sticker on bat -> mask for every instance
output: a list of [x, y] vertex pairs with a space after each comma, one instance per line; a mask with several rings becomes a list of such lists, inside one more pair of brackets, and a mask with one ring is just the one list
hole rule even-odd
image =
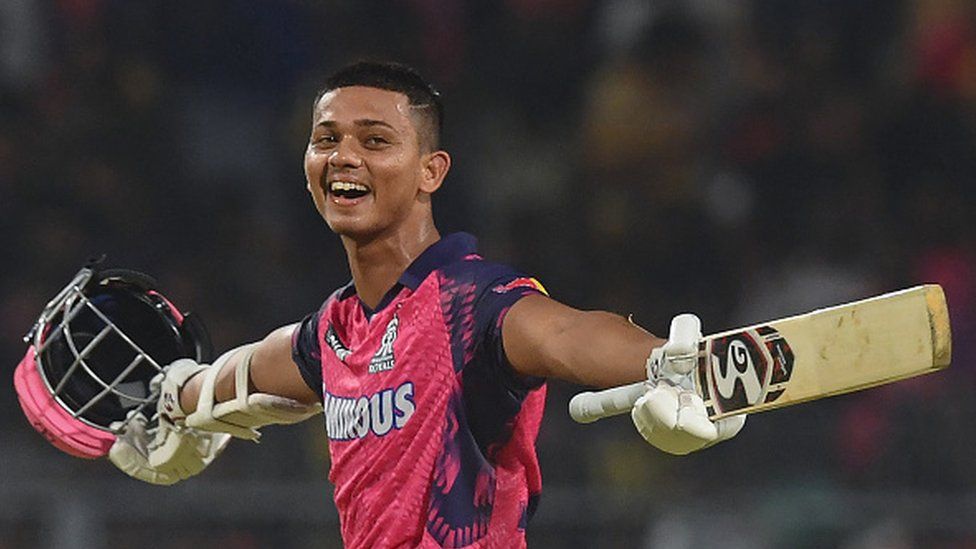
[[704, 346], [703, 360], [707, 360], [706, 367], [699, 370], [703, 396], [709, 404], [709, 413], [727, 413], [764, 403], [772, 402], [782, 394], [792, 373], [794, 357], [787, 341], [775, 330], [767, 326], [755, 328], [707, 340]]

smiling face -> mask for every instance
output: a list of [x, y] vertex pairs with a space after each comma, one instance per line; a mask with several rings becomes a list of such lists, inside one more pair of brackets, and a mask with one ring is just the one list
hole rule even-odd
[[418, 132], [419, 116], [412, 112], [407, 96], [398, 92], [363, 86], [350, 86], [335, 89], [323, 95], [314, 107], [311, 135], [304, 159], [307, 187], [319, 212], [333, 231], [356, 240], [373, 239], [398, 230], [410, 223], [431, 222], [430, 196], [441, 184], [450, 164], [450, 157], [443, 151], [424, 152]]

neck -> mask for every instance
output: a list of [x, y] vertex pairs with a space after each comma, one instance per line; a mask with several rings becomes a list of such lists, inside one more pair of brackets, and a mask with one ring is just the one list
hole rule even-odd
[[384, 296], [393, 286], [411, 263], [425, 250], [441, 237], [431, 221], [414, 231], [398, 231], [393, 234], [365, 240], [358, 240], [343, 234], [342, 241], [346, 251], [352, 277], [359, 298], [369, 309], [375, 309]]

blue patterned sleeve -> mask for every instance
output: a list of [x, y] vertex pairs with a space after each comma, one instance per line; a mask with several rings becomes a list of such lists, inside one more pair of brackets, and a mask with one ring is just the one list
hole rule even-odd
[[322, 399], [322, 390], [321, 351], [318, 336], [319, 319], [321, 314], [321, 309], [306, 316], [292, 335], [292, 358], [297, 366], [302, 377], [308, 386]]
[[482, 335], [480, 350], [488, 360], [482, 364], [489, 367], [506, 388], [516, 393], [523, 393], [542, 384], [545, 379], [521, 375], [514, 371], [505, 353], [502, 337], [502, 327], [505, 316], [511, 307], [520, 299], [528, 295], [547, 295], [546, 291], [539, 281], [507, 268], [487, 281], [480, 293], [474, 315], [475, 332]]

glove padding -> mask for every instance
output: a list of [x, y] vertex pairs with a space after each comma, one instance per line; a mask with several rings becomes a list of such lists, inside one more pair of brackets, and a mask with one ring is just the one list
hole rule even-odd
[[215, 388], [217, 376], [225, 362], [234, 351], [226, 353], [211, 366], [206, 368], [196, 409], [193, 413], [185, 417], [185, 425], [201, 430], [229, 433], [235, 437], [257, 442], [261, 436], [258, 428], [273, 424], [292, 424], [300, 422], [322, 411], [321, 404], [305, 404], [289, 398], [265, 393], [249, 393], [249, 374], [254, 344], [239, 348], [245, 355], [235, 372], [235, 397], [225, 402], [217, 403], [215, 399]]
[[116, 440], [109, 452], [109, 459], [118, 468], [133, 478], [157, 485], [170, 485], [198, 474], [212, 462], [225, 448], [232, 436], [222, 433], [205, 433], [178, 427], [171, 422], [161, 418], [159, 427], [147, 430], [147, 420], [143, 414], [137, 413], [130, 417], [123, 429], [121, 421], [111, 425], [112, 429], [118, 429]]
[[710, 420], [701, 397], [695, 389], [694, 371], [701, 336], [700, 321], [695, 315], [685, 314], [676, 317], [672, 320], [668, 343], [660, 347], [653, 349], [647, 361], [648, 389], [635, 403], [630, 414], [636, 428], [647, 442], [665, 452], [677, 455], [683, 455], [702, 449], [733, 437], [741, 430], [745, 422], [745, 414], [721, 419], [714, 422]]
[[114, 423], [110, 427], [117, 432], [117, 438], [109, 452], [110, 461], [129, 476], [148, 483], [160, 485], [170, 485], [200, 473], [220, 454], [232, 438], [230, 434], [200, 431], [186, 426], [186, 414], [180, 406], [179, 398], [180, 390], [190, 378], [207, 370], [209, 366], [200, 364], [190, 359], [178, 359], [150, 381], [150, 391], [159, 395], [156, 415], [159, 425], [147, 430], [147, 419], [140, 413], [129, 418], [128, 424]]
[[632, 419], [637, 429], [647, 442], [665, 452], [677, 455], [684, 455], [710, 446], [733, 437], [741, 430], [745, 422], [744, 414], [721, 419], [713, 422], [708, 418], [703, 401], [697, 393], [671, 384], [662, 380], [638, 399], [631, 412]]
[[[262, 393], [249, 394], [249, 376], [251, 361], [256, 344], [248, 344], [226, 352], [211, 365], [200, 364], [190, 359], [179, 359], [167, 367], [151, 381], [150, 390], [159, 396], [157, 407], [158, 427], [147, 430], [145, 416], [133, 417], [120, 433], [110, 452], [111, 462], [131, 476], [155, 484], [171, 484], [197, 474], [218, 456], [232, 436], [257, 441], [260, 435], [258, 428], [266, 425], [297, 423], [321, 411], [321, 404], [304, 404], [289, 398]], [[234, 399], [217, 404], [215, 394], [217, 377], [227, 362], [238, 352], [244, 353], [242, 359], [235, 367]], [[203, 376], [195, 411], [188, 415], [181, 406], [180, 397], [184, 385], [197, 374]], [[122, 429], [122, 423], [116, 423], [113, 428]]]

